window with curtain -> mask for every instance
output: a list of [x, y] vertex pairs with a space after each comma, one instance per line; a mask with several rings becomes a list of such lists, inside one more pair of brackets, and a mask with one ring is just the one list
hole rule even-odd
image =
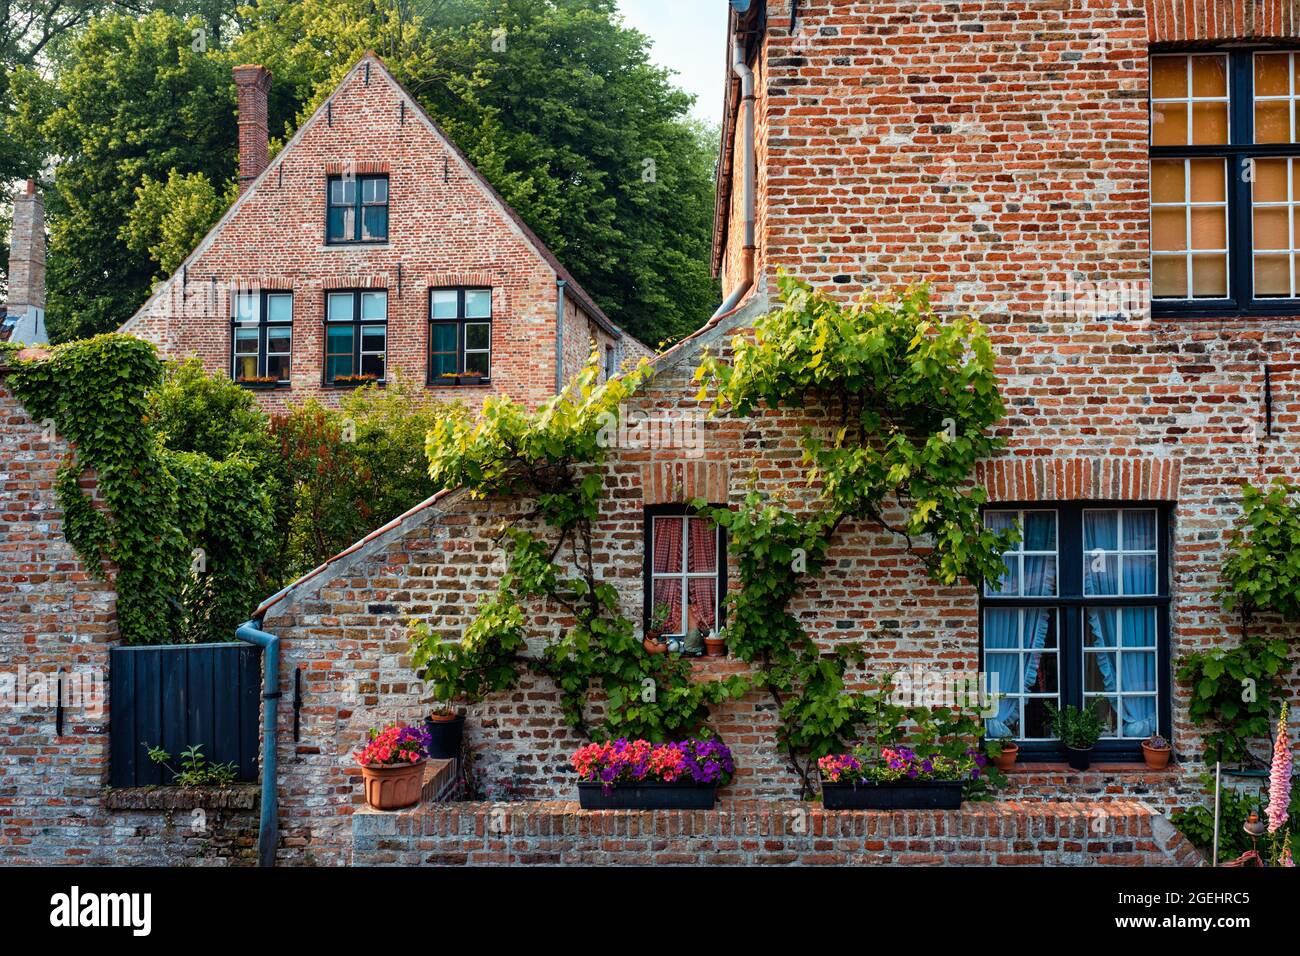
[[1140, 741], [1153, 734], [1169, 732], [1167, 511], [1155, 505], [1100, 504], [987, 509], [985, 523], [992, 529], [1019, 527], [1022, 541], [1004, 555], [1005, 571], [999, 581], [986, 581], [981, 596], [982, 668], [1002, 696], [996, 714], [985, 719], [989, 736], [1016, 738], [1032, 752], [1051, 757], [1059, 748], [1051, 733], [1047, 705], [1095, 705], [1105, 727], [1098, 751], [1114, 757], [1140, 756]]
[[646, 510], [645, 620], [647, 624], [655, 609], [662, 606], [668, 609], [664, 636], [682, 636], [694, 628], [704, 635], [722, 626], [721, 611], [726, 584], [725, 540], [722, 530], [710, 520], [692, 515], [684, 507], [666, 506]]
[[1271, 48], [1153, 55], [1151, 59], [1150, 100], [1151, 277], [1153, 314], [1293, 314], [1300, 299], [1295, 209], [1300, 202], [1293, 161], [1300, 156], [1300, 124], [1296, 116], [1298, 54]]
[[338, 176], [329, 178], [327, 184], [327, 243], [382, 242], [388, 240], [388, 176]]
[[428, 380], [430, 384], [455, 384], [460, 376], [489, 378], [491, 368], [492, 292], [491, 288], [442, 288], [430, 290], [430, 330], [429, 335], [430, 351]]
[[293, 297], [289, 291], [246, 291], [233, 296], [232, 325], [232, 358], [231, 375], [235, 381], [250, 386], [266, 386], [287, 385], [290, 381]]

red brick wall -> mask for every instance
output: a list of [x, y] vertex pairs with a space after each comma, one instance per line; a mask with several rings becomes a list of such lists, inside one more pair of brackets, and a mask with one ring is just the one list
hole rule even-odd
[[354, 862], [359, 865], [588, 865], [859, 866], [866, 865], [995, 866], [1198, 866], [1201, 857], [1167, 821], [1140, 803], [1117, 803], [1091, 813], [1069, 804], [967, 804], [959, 811], [825, 812], [795, 803], [736, 804], [724, 811], [582, 812], [574, 803], [433, 805], [395, 814], [364, 812], [354, 817]]
[[[273, 410], [312, 397], [336, 405], [341, 390], [322, 386], [325, 291], [366, 287], [388, 290], [388, 370], [423, 385], [428, 373], [428, 290], [439, 285], [487, 285], [493, 288], [492, 386], [488, 387], [430, 387], [436, 397], [477, 404], [490, 392], [504, 392], [533, 405], [555, 392], [556, 273], [499, 205], [408, 102], [403, 115], [402, 97], [376, 62], [362, 62], [346, 77], [325, 110], [309, 121], [244, 199], [232, 208], [219, 232], [169, 280], [128, 329], [155, 342], [166, 356], [199, 355], [209, 369], [229, 371], [231, 343], [229, 290], [240, 285], [294, 291], [292, 388], [257, 392], [260, 403]], [[389, 242], [375, 245], [325, 245], [326, 179], [350, 166], [358, 173], [385, 172], [389, 175]], [[586, 358], [586, 333], [568, 337], [580, 345]], [[585, 312], [575, 324], [587, 326]]]

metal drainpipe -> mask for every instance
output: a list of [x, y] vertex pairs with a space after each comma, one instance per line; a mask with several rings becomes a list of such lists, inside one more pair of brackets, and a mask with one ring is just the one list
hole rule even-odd
[[741, 106], [743, 113], [743, 187], [744, 243], [742, 255], [742, 280], [711, 317], [713, 321], [733, 311], [753, 285], [755, 264], [755, 223], [756, 219], [754, 117], [755, 98], [753, 72], [746, 64], [743, 36], [738, 31], [732, 39], [732, 68], [741, 83]]
[[279, 638], [260, 629], [262, 622], [257, 618], [237, 627], [236, 636], [242, 641], [259, 646], [264, 649], [263, 672], [263, 736], [261, 770], [262, 778], [258, 852], [259, 866], [273, 868], [278, 839], [277, 758], [277, 721], [279, 697]]
[[557, 277], [556, 283], [557, 293], [556, 322], [556, 382], [555, 387], [557, 396], [564, 389], [563, 356], [564, 310], [564, 292], [566, 284], [564, 279]]

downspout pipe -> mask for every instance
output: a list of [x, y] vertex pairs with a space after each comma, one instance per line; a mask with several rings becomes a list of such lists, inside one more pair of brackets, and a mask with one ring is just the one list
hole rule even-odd
[[564, 321], [564, 308], [566, 280], [557, 277], [556, 283], [557, 297], [556, 315], [555, 390], [557, 395], [561, 393], [564, 387], [563, 355]]
[[732, 39], [732, 70], [740, 81], [742, 125], [743, 229], [742, 270], [741, 281], [719, 307], [709, 321], [715, 321], [734, 311], [754, 284], [756, 203], [755, 192], [755, 149], [754, 116], [755, 100], [753, 71], [745, 63], [745, 46], [742, 33], [736, 32]]
[[260, 809], [258, 853], [259, 867], [273, 867], [278, 839], [277, 756], [277, 726], [278, 722], [280, 638], [261, 629], [262, 621], [256, 618], [237, 627], [236, 636], [242, 641], [261, 647], [263, 651], [263, 733], [261, 766], [262, 782]]

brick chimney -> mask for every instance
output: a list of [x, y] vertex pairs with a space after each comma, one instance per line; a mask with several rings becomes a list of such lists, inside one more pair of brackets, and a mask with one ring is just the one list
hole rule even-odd
[[239, 193], [243, 193], [268, 165], [268, 136], [267, 101], [272, 79], [270, 72], [260, 65], [241, 65], [233, 68], [232, 72], [237, 89], [239, 146]]
[[8, 271], [8, 297], [5, 308], [9, 316], [17, 316], [17, 326], [14, 330], [12, 340], [38, 344], [48, 341], [45, 333], [44, 318], [46, 300], [45, 289], [45, 233], [43, 197], [37, 192], [35, 182], [29, 178], [13, 199], [12, 225]]

